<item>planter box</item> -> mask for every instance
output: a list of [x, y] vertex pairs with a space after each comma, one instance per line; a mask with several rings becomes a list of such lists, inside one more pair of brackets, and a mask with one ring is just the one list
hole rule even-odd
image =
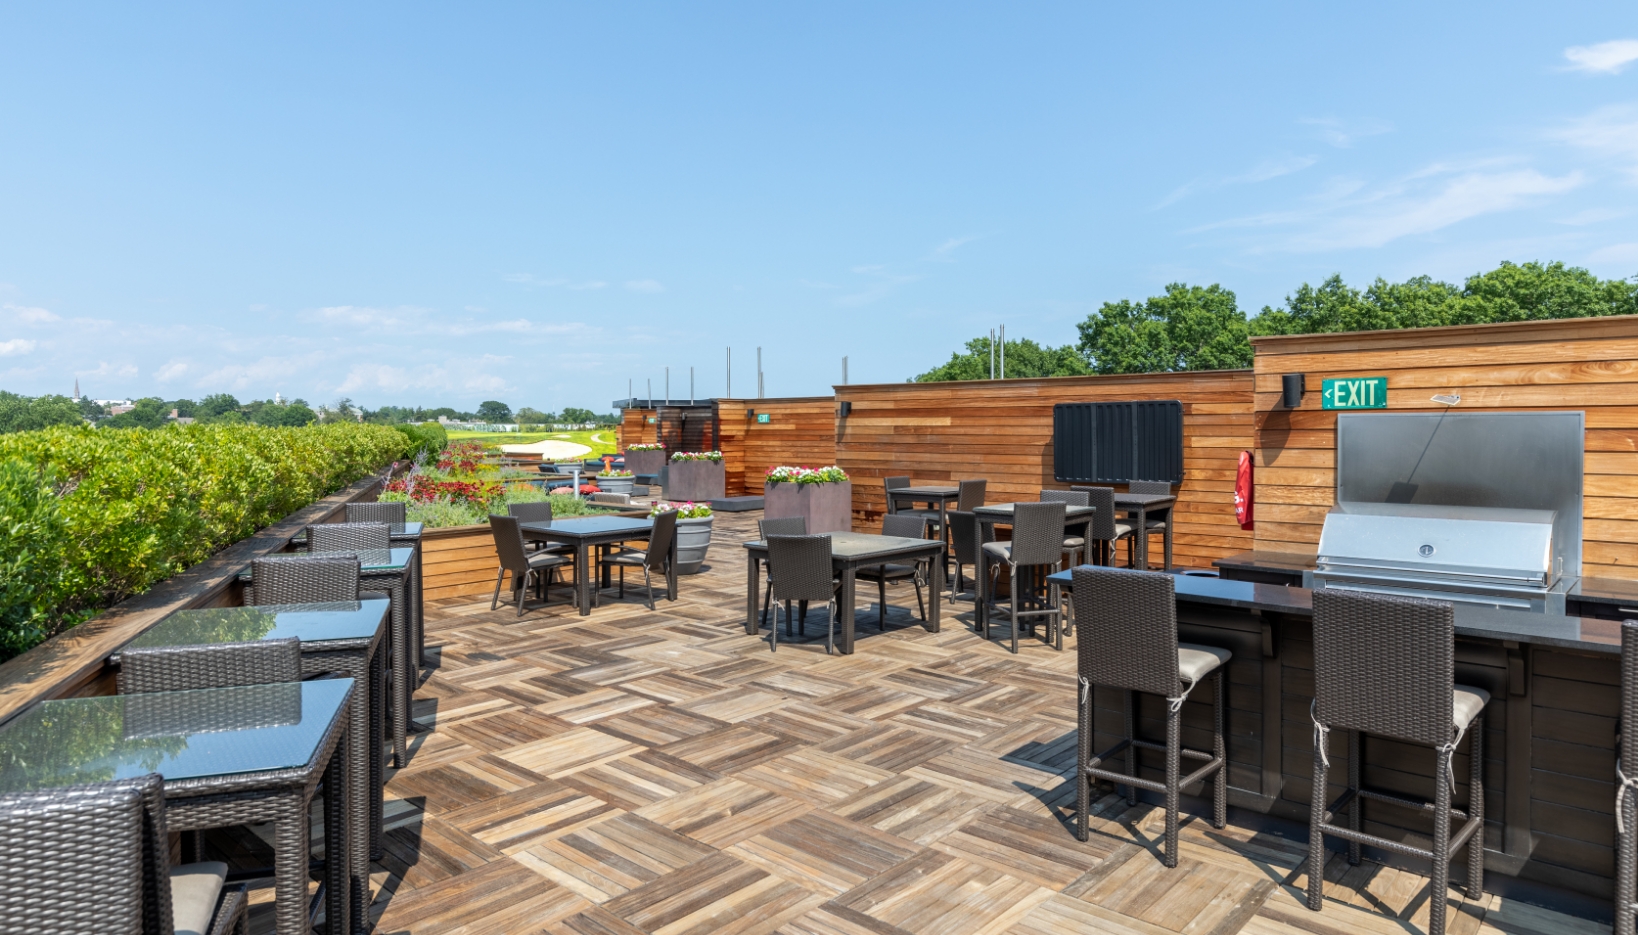
[[675, 558], [678, 575], [691, 575], [699, 572], [705, 559], [712, 535], [714, 517], [686, 519], [678, 519], [676, 529], [676, 547]]
[[635, 482], [635, 476], [616, 477], [604, 476], [595, 476], [591, 479], [603, 493], [632, 494]]
[[640, 475], [647, 474], [658, 474], [660, 470], [665, 464], [669, 455], [664, 449], [647, 451], [628, 452], [622, 453], [625, 460], [625, 469]]
[[802, 517], [806, 520], [808, 533], [837, 532], [852, 532], [852, 481], [838, 483], [805, 484], [789, 483], [767, 483], [764, 489], [764, 517], [768, 519]]
[[726, 473], [724, 463], [715, 461], [675, 461], [668, 464], [666, 473], [663, 478], [665, 499], [673, 501], [705, 502], [714, 499], [722, 499], [725, 495]]

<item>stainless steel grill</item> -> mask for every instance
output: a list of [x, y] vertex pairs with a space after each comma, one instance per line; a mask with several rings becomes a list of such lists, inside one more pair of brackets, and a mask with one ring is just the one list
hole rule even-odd
[[1337, 504], [1326, 517], [1314, 570], [1305, 574], [1307, 586], [1355, 589], [1560, 613], [1564, 611], [1564, 578], [1553, 557], [1554, 511], [1544, 510], [1409, 504], [1345, 502]]

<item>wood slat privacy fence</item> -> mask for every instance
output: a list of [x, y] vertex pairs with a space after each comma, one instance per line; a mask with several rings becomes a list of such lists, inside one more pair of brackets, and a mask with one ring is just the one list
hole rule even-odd
[[[836, 460], [853, 478], [855, 529], [878, 527], [885, 508], [883, 477], [908, 474], [916, 483], [951, 484], [966, 478], [988, 478], [988, 501], [1036, 500], [1042, 488], [1068, 488], [1053, 478], [1053, 405], [1060, 402], [1177, 399], [1184, 409], [1184, 479], [1175, 513], [1175, 562], [1184, 566], [1209, 567], [1212, 560], [1252, 547], [1252, 534], [1235, 523], [1232, 494], [1239, 453], [1253, 443], [1253, 372], [1242, 370], [1105, 376], [839, 386], [836, 399], [851, 403], [851, 415], [838, 420]], [[1158, 562], [1158, 540], [1151, 552]]]
[[[727, 496], [757, 496], [763, 493], [767, 468], [781, 465], [824, 466], [836, 463], [836, 398], [827, 396], [802, 398], [718, 399], [718, 416], [726, 474]], [[765, 415], [769, 421], [759, 421]]]
[[[1436, 394], [1460, 394], [1459, 411], [1581, 410], [1585, 412], [1583, 575], [1630, 578], [1638, 567], [1638, 315], [1605, 318], [1461, 326], [1407, 330], [1254, 338], [1257, 471], [1256, 547], [1262, 550], [1314, 554], [1325, 515], [1334, 500], [1336, 412], [1321, 410], [1320, 388], [1325, 378], [1386, 376], [1390, 412], [1442, 409], [1430, 398]], [[1280, 404], [1281, 374], [1305, 373], [1307, 391], [1299, 408], [1287, 411]]]

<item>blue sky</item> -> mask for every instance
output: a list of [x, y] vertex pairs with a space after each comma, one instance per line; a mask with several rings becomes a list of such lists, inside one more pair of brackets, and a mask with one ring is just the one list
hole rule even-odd
[[544, 409], [607, 404], [670, 370], [674, 395], [724, 393], [724, 347], [733, 346], [735, 395], [753, 395], [755, 348], [762, 346], [768, 395], [828, 394], [848, 355], [852, 383], [899, 381], [939, 363], [964, 341], [1004, 321], [1009, 335], [1062, 344], [1101, 302], [1154, 295], [1168, 282], [1223, 283], [1252, 312], [1336, 271], [1356, 285], [1426, 273], [1453, 281], [1506, 260], [1560, 259], [1611, 277], [1638, 274], [1638, 6], [1606, 4], [829, 4], [0, 5], [0, 388], [32, 394], [82, 388], [92, 396], [284, 396], [467, 408], [488, 397]]

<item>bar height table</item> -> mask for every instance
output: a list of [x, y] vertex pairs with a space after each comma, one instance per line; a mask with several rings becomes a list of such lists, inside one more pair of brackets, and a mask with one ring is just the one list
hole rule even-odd
[[[975, 586], [976, 619], [981, 628], [988, 625], [988, 595], [986, 591], [988, 582], [987, 555], [980, 547], [975, 574], [977, 580]], [[984, 526], [1011, 525], [1016, 503], [1009, 502], [978, 507], [973, 511], [980, 524], [981, 534]], [[1095, 507], [1066, 504], [1065, 513], [1065, 531], [1075, 526], [1082, 526], [1082, 536], [1088, 540], [1086, 548], [1090, 549], [1092, 543], [1089, 536], [1091, 519], [1096, 511]]]
[[[590, 560], [594, 550], [600, 552], [610, 545], [632, 540], [647, 540], [652, 532], [653, 520], [648, 518], [608, 516], [555, 519], [550, 523], [520, 523], [519, 528], [525, 538], [540, 541], [572, 544], [575, 549], [574, 575], [577, 607], [581, 616], [589, 615], [591, 611], [594, 565]], [[667, 600], [675, 600], [677, 596], [677, 579], [673, 541], [669, 546], [673, 551], [667, 573]], [[608, 569], [603, 569], [603, 587], [609, 587]]]
[[[1177, 499], [1176, 495], [1160, 494], [1140, 494], [1116, 492], [1114, 498], [1116, 508], [1126, 513], [1135, 520], [1133, 536], [1136, 540], [1136, 558], [1134, 564], [1138, 569], [1148, 570], [1148, 535], [1144, 529], [1148, 512], [1171, 513]], [[1164, 561], [1163, 568], [1170, 571], [1172, 560], [1174, 523], [1168, 514], [1168, 522], [1163, 534]]]
[[[959, 499], [959, 488], [955, 486], [928, 485], [898, 488], [888, 492], [889, 500], [889, 513], [896, 512], [896, 504], [900, 501], [909, 501], [913, 504], [918, 503], [926, 503], [929, 508], [936, 508], [941, 537], [947, 550], [950, 542], [950, 536], [946, 513]], [[952, 590], [952, 601], [955, 594]]]
[[[854, 587], [857, 569], [898, 561], [927, 559], [933, 575], [929, 588], [928, 631], [939, 633], [944, 573], [940, 557], [945, 554], [943, 543], [937, 540], [890, 537], [869, 534], [835, 532], [826, 534], [831, 538], [833, 568], [841, 573], [839, 612], [842, 629], [836, 646], [841, 654], [852, 654], [855, 629], [855, 608]], [[767, 560], [768, 550], [765, 539], [743, 543], [748, 558], [747, 597], [745, 629], [748, 635], [756, 636], [759, 632], [759, 587], [761, 583], [761, 563]]]
[[[424, 524], [419, 522], [389, 524], [389, 539], [392, 547], [412, 547], [414, 551], [406, 595], [413, 621], [410, 636], [411, 644], [414, 648], [412, 664], [418, 670], [424, 666], [424, 611], [422, 589], [422, 551], [421, 546]], [[293, 551], [302, 552], [307, 551], [307, 532], [305, 527], [289, 540]]]
[[[328, 795], [324, 819], [326, 855], [349, 854], [351, 822], [346, 819], [348, 768], [341, 744], [354, 692], [354, 680], [343, 678], [216, 689], [61, 699], [40, 702], [0, 728], [0, 792], [27, 791], [158, 773], [163, 777], [168, 825], [173, 830], [188, 831], [272, 821], [275, 828], [275, 917], [279, 935], [304, 935], [308, 932], [309, 806], [322, 779], [336, 795]], [[326, 912], [328, 919], [350, 919], [349, 860], [326, 860]]]
[[[137, 648], [186, 646], [292, 638], [299, 638], [303, 677], [334, 673], [345, 675], [366, 688], [362, 698], [351, 709], [350, 739], [352, 776], [350, 786], [355, 832], [352, 838], [354, 857], [354, 928], [363, 928], [363, 911], [368, 905], [369, 860], [381, 852], [384, 776], [382, 750], [385, 716], [385, 654], [378, 652], [386, 632], [390, 600], [372, 599], [364, 601], [212, 608], [175, 612], [126, 645]], [[109, 660], [118, 666], [119, 652]]]

